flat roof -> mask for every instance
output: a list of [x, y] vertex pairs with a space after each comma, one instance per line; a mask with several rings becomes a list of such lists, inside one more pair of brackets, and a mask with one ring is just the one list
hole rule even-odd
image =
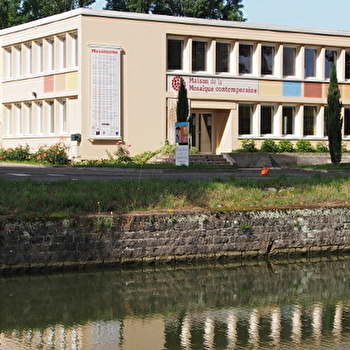
[[249, 22], [233, 21], [211, 19], [207, 19], [175, 16], [126, 12], [106, 10], [99, 10], [84, 8], [80, 8], [33, 21], [0, 30], [0, 36], [20, 31], [73, 17], [86, 16], [126, 19], [144, 21], [149, 21], [195, 25], [222, 27], [233, 28], [242, 28], [256, 30], [261, 30], [283, 32], [287, 32], [335, 36], [341, 36], [350, 37], [350, 31], [309, 28], [289, 26], [275, 25], [261, 24]]

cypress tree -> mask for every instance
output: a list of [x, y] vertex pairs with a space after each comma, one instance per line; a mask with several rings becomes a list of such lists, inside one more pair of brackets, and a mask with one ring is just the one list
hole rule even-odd
[[331, 70], [329, 87], [327, 101], [328, 105], [326, 119], [326, 128], [328, 136], [329, 149], [332, 163], [337, 164], [341, 162], [342, 152], [342, 121], [341, 112], [342, 104], [340, 100], [340, 89], [339, 91], [336, 69], [335, 65], [333, 65]]
[[177, 122], [184, 122], [188, 121], [189, 109], [189, 105], [187, 95], [187, 89], [186, 89], [184, 80], [181, 77], [180, 89], [179, 87], [178, 96], [177, 107], [176, 111], [177, 117]]

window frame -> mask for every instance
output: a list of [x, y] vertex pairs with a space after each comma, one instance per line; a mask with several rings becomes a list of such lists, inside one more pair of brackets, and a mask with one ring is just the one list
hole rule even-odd
[[[296, 135], [295, 134], [295, 120], [297, 112], [297, 106], [295, 105], [283, 105], [282, 108], [282, 136]], [[292, 115], [286, 115], [285, 111], [286, 109], [290, 109], [292, 111]], [[288, 131], [291, 129], [291, 132]]]
[[[274, 76], [275, 74], [275, 60], [277, 51], [276, 46], [277, 45], [269, 44], [262, 44], [261, 47], [261, 56], [260, 58], [261, 62], [261, 66], [260, 70], [261, 76]], [[266, 50], [271, 49], [271, 53], [270, 55], [264, 54], [265, 48]], [[269, 62], [266, 58], [270, 56], [271, 57], [271, 61]], [[264, 59], [265, 57], [266, 65], [262, 63], [264, 63]]]
[[[250, 103], [239, 103], [238, 108], [238, 134], [239, 136], [252, 135], [253, 127], [253, 123], [254, 111], [255, 105]], [[246, 107], [247, 111], [249, 108], [249, 117], [248, 119], [246, 115], [241, 115], [241, 109]]]
[[[241, 42], [239, 43], [238, 52], [238, 71], [239, 75], [252, 75], [253, 73], [253, 64], [254, 48], [254, 44], [252, 43]], [[250, 52], [249, 60], [248, 58], [249, 67], [249, 71], [244, 71], [242, 68], [243, 64], [242, 61], [243, 57], [245, 58], [249, 57], [247, 56], [241, 55], [241, 49], [243, 49], [243, 47], [250, 47], [249, 54]], [[246, 67], [246, 64], [244, 64], [244, 67]]]
[[[208, 40], [204, 39], [201, 39], [197, 38], [199, 39], [194, 39], [192, 40], [191, 61], [192, 62], [191, 71], [194, 73], [208, 72], [208, 58], [209, 44]], [[201, 45], [203, 50], [202, 53], [201, 51], [200, 53]]]
[[[181, 37], [167, 37], [167, 62], [166, 60], [167, 67], [167, 71], [183, 71], [184, 69], [184, 57], [185, 43], [185, 39]], [[170, 67], [169, 62], [170, 54], [169, 43], [170, 41], [174, 42], [176, 41], [181, 43], [181, 47], [179, 52], [177, 53], [179, 54], [177, 58], [180, 59], [179, 65]]]
[[[271, 104], [262, 104], [260, 107], [260, 135], [263, 136], [272, 135], [273, 133], [274, 127], [273, 122], [274, 124], [274, 117], [276, 112], [276, 108], [275, 105]], [[269, 111], [271, 112], [267, 114], [268, 110]]]
[[[320, 52], [319, 48], [310, 46], [306, 47], [305, 46], [304, 55], [304, 77], [305, 79], [309, 79], [316, 78], [317, 76], [317, 62]], [[315, 54], [313, 58], [312, 65], [313, 75], [307, 73], [311, 68], [309, 57], [310, 56], [306, 53], [309, 52], [311, 52], [312, 49], [315, 53]]]
[[[297, 68], [297, 64], [298, 48], [295, 46], [283, 46], [283, 56], [282, 71], [283, 77], [294, 77], [296, 76]], [[289, 64], [287, 67], [287, 57], [286, 50], [293, 50], [294, 52], [294, 57], [293, 57], [289, 60], [292, 61], [292, 69], [289, 68]]]
[[[215, 70], [216, 74], [225, 74], [229, 73], [231, 69], [230, 64], [230, 58], [232, 50], [232, 46], [231, 42], [218, 40], [217, 42], [216, 40], [215, 51]], [[225, 52], [222, 56], [222, 51], [217, 49], [221, 46], [223, 46], [227, 48], [227, 52]], [[224, 70], [219, 68], [224, 67]], [[224, 61], [224, 63], [221, 62]]]

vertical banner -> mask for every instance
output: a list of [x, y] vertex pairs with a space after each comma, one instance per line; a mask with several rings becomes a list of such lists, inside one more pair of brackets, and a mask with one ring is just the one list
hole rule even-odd
[[121, 94], [120, 90], [121, 84], [121, 48], [90, 46], [91, 75], [91, 124], [90, 137], [94, 139], [121, 139], [121, 118], [120, 114]]
[[176, 122], [175, 125], [175, 143], [177, 143], [175, 153], [175, 165], [178, 166], [189, 166], [189, 122]]
[[175, 143], [182, 144], [188, 144], [189, 142], [189, 122], [176, 122], [175, 125]]

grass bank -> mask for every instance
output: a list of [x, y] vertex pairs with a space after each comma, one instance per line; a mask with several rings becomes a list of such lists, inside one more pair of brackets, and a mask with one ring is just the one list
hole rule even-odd
[[168, 180], [149, 179], [112, 181], [73, 181], [39, 182], [28, 180], [16, 182], [0, 179], [0, 215], [29, 217], [42, 216], [60, 217], [84, 214], [157, 210], [158, 211], [189, 210], [242, 210], [284, 208], [298, 208], [328, 206], [350, 206], [350, 181], [347, 177], [341, 176], [324, 177], [317, 175], [311, 178], [288, 178], [284, 176], [268, 179], [243, 179], [239, 178], [215, 179], [204, 181]]

